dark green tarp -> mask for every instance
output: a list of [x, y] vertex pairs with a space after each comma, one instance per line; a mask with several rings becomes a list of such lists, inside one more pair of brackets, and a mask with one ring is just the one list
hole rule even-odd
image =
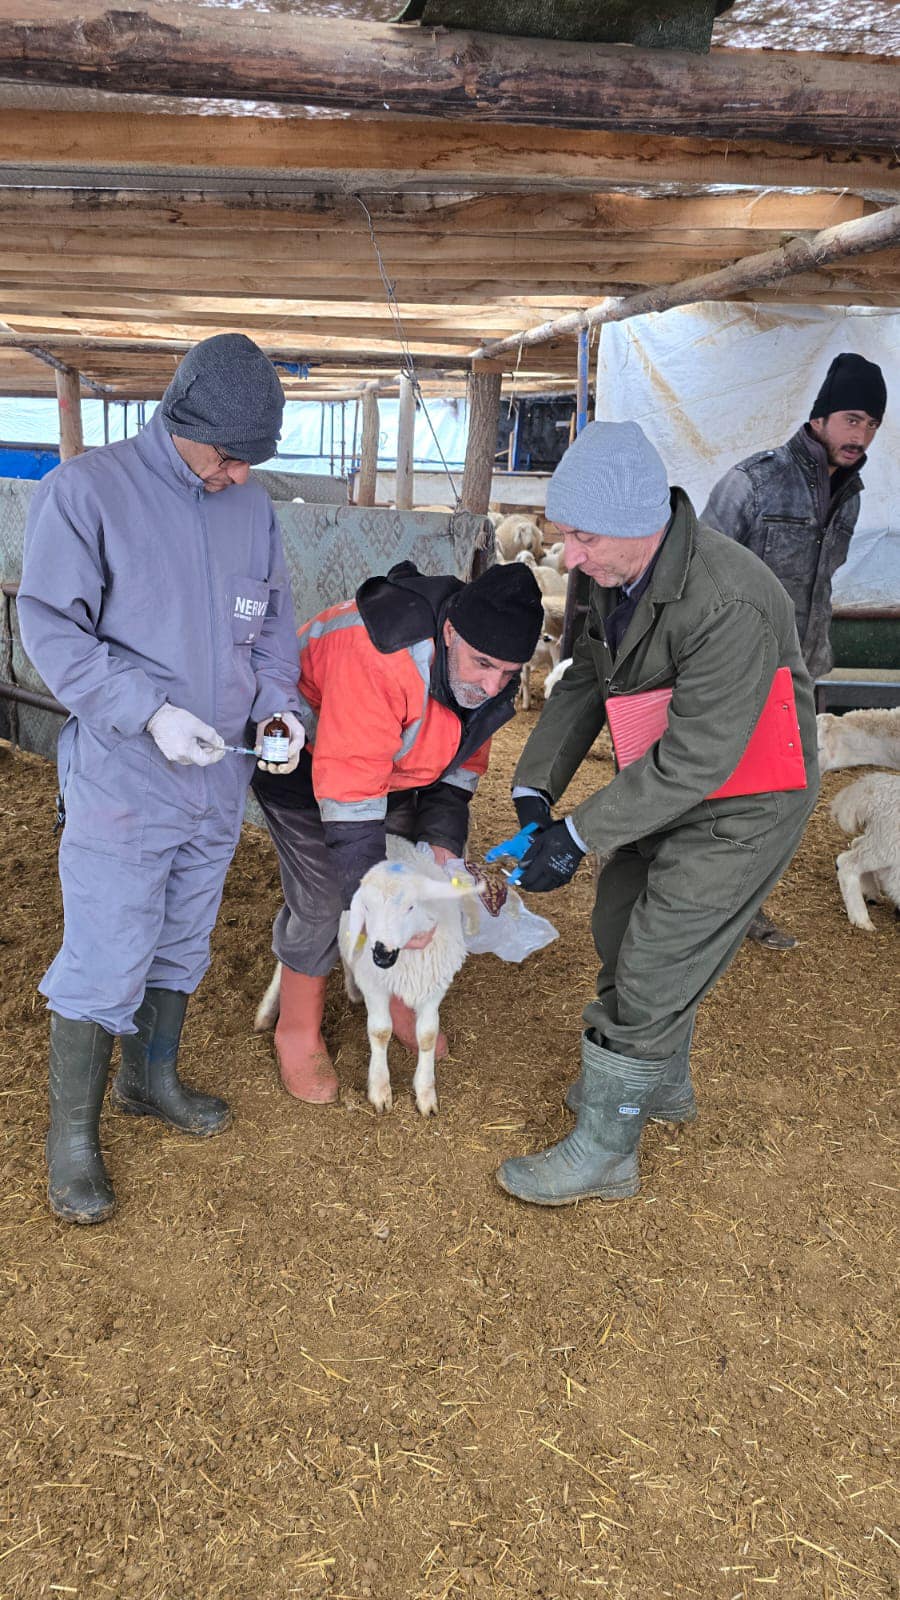
[[599, 43], [623, 43], [644, 47], [708, 52], [714, 18], [733, 4], [733, 0], [411, 0], [396, 20], [493, 33]]

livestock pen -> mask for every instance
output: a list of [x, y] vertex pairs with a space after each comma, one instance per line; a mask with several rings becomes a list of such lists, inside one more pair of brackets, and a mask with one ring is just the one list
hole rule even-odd
[[[252, 1013], [270, 975], [270, 921], [279, 896], [275, 857], [263, 833], [246, 826], [215, 933], [213, 966], [189, 1013], [184, 1060], [190, 1081], [228, 1094], [236, 1123], [220, 1141], [183, 1141], [156, 1123], [104, 1116], [103, 1138], [121, 1207], [104, 1229], [64, 1229], [46, 1214], [44, 1162], [46, 1018], [34, 984], [56, 947], [61, 922], [52, 831], [54, 772], [38, 757], [4, 749], [0, 757], [0, 837], [8, 869], [0, 1057], [3, 1261], [0, 1290], [3, 1397], [0, 1456], [11, 1537], [0, 1572], [3, 1600], [62, 1594], [142, 1600], [286, 1600], [290, 1596], [433, 1600], [470, 1595], [557, 1600], [570, 1596], [873, 1599], [896, 1594], [890, 1451], [895, 1339], [896, 1172], [890, 1113], [897, 1063], [896, 925], [880, 907], [873, 936], [848, 927], [832, 866], [841, 841], [826, 804], [849, 775], [830, 774], [803, 846], [770, 905], [801, 942], [787, 955], [747, 945], [699, 1013], [695, 1053], [700, 1122], [647, 1130], [639, 1198], [548, 1213], [517, 1205], [497, 1188], [492, 1172], [506, 1154], [544, 1144], [567, 1124], [561, 1095], [577, 1069], [580, 1008], [593, 987], [589, 872], [543, 903], [561, 938], [521, 969], [473, 956], [444, 1003], [452, 1056], [438, 1067], [441, 1115], [423, 1122], [409, 1094], [414, 1061], [392, 1044], [395, 1110], [380, 1119], [365, 1102], [366, 1026], [334, 977], [326, 1020], [343, 1092], [338, 1106], [317, 1109], [286, 1099], [266, 1037], [252, 1035]], [[478, 853], [508, 830], [510, 770], [536, 710], [504, 728], [473, 818]], [[612, 775], [602, 740], [577, 777], [580, 792]]]

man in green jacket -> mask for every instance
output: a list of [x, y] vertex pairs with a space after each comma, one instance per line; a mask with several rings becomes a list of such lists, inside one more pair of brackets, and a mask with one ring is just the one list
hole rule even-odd
[[[547, 492], [547, 512], [564, 538], [566, 566], [592, 578], [589, 613], [570, 668], [553, 693], [517, 764], [512, 794], [521, 825], [534, 821], [538, 830], [524, 861], [520, 887], [539, 893], [569, 882], [587, 849], [607, 858], [599, 876], [592, 929], [601, 964], [596, 998], [585, 1007], [581, 1078], [568, 1095], [577, 1126], [561, 1143], [536, 1156], [510, 1159], [498, 1171], [499, 1184], [518, 1198], [544, 1205], [634, 1195], [639, 1189], [637, 1149], [646, 1118], [687, 1121], [697, 1116], [688, 1057], [698, 1003], [733, 960], [756, 910], [786, 869], [799, 843], [818, 788], [814, 703], [797, 636], [793, 605], [780, 583], [754, 554], [700, 523], [682, 489], [670, 489], [664, 464], [637, 424], [595, 422], [583, 430], [556, 469]], [[602, 727], [610, 697], [671, 688], [667, 725], [658, 742], [560, 820], [551, 813]], [[805, 762], [806, 788], [708, 799], [734, 773], [781, 666], [790, 668]]]

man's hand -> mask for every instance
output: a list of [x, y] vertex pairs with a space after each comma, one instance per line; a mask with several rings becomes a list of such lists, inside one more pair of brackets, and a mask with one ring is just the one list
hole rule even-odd
[[516, 887], [529, 892], [548, 892], [565, 884], [571, 880], [584, 854], [576, 843], [564, 820], [552, 823], [537, 834], [522, 862]]
[[431, 846], [433, 856], [437, 865], [443, 867], [450, 861], [459, 859], [451, 849], [436, 845]]
[[179, 764], [194, 764], [202, 767], [214, 764], [225, 755], [225, 742], [218, 733], [187, 710], [164, 702], [148, 721], [146, 728], [167, 761]]
[[[306, 738], [305, 731], [299, 719], [292, 712], [283, 712], [282, 718], [289, 728], [290, 738], [288, 757], [286, 761], [274, 763], [258, 760], [257, 764], [258, 770], [280, 775], [288, 775], [296, 769]], [[272, 719], [268, 717], [257, 723], [256, 731], [256, 749], [261, 748], [264, 727]]]
[[539, 832], [547, 828], [552, 824], [552, 815], [549, 801], [543, 794], [521, 794], [512, 800], [521, 829], [533, 822]]

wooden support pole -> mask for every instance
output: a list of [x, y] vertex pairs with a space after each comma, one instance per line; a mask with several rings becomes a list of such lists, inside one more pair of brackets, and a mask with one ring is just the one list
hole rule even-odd
[[478, 514], [485, 514], [489, 507], [498, 433], [501, 386], [501, 374], [497, 372], [484, 372], [472, 376], [469, 383], [469, 420], [461, 499], [462, 509]]
[[111, 7], [109, 0], [0, 0], [0, 78], [147, 94], [232, 98], [330, 106], [338, 109], [440, 118], [670, 134], [893, 146], [897, 135], [896, 62], [810, 52], [719, 50], [705, 56], [683, 52], [529, 38], [311, 16], [296, 7], [201, 6], [186, 0], [134, 0], [128, 9]]
[[643, 291], [619, 300], [608, 299], [583, 311], [570, 313], [519, 334], [486, 344], [473, 354], [473, 365], [483, 361], [507, 361], [521, 350], [560, 339], [589, 328], [651, 312], [661, 312], [677, 306], [709, 300], [726, 300], [749, 291], [774, 284], [791, 275], [812, 270], [835, 261], [883, 249], [900, 242], [900, 204], [856, 221], [840, 224], [809, 237], [799, 238], [779, 249], [749, 256], [724, 269], [675, 284]]
[[371, 506], [375, 504], [380, 428], [380, 419], [377, 387], [367, 387], [362, 393], [362, 427], [359, 474], [357, 484], [356, 501], [358, 505]]
[[415, 417], [415, 396], [411, 380], [403, 373], [400, 377], [399, 394], [396, 484], [395, 499], [397, 509], [409, 510], [413, 507], [414, 483], [413, 464]]
[[84, 452], [79, 373], [71, 368], [57, 368], [56, 373], [56, 386], [59, 416], [60, 444], [60, 460], [65, 461], [74, 456]]

